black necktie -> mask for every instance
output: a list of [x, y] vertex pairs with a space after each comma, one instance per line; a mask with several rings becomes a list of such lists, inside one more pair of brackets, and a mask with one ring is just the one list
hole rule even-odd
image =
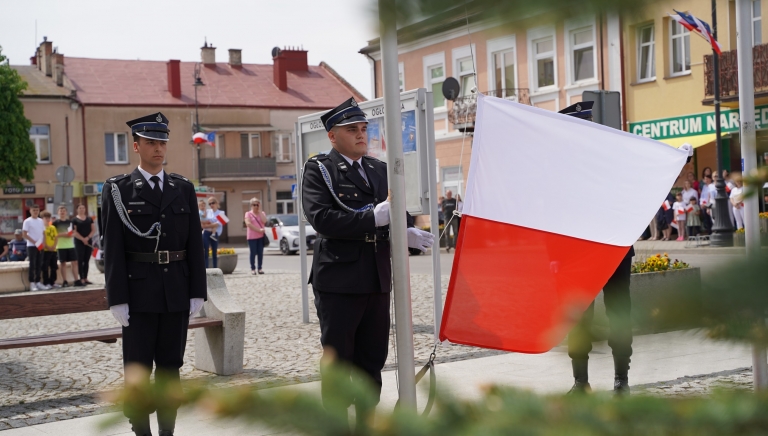
[[160, 187], [160, 179], [159, 177], [155, 175], [150, 178], [150, 179], [154, 184], [153, 192], [154, 192], [158, 199], [162, 199], [162, 191]]
[[363, 176], [363, 171], [365, 170], [361, 171], [362, 166], [361, 168], [360, 164], [356, 161], [353, 161], [352, 167], [360, 174], [363, 179], [363, 180], [367, 187], [368, 186], [369, 186], [365, 176]]

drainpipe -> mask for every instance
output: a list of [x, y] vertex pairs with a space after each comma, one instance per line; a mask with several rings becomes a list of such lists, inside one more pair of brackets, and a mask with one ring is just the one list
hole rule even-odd
[[375, 68], [375, 59], [367, 53], [364, 54], [370, 59], [372, 65], [373, 87], [373, 94], [372, 99], [376, 99], [378, 97], [377, 94], [377, 84]]
[[65, 124], [66, 146], [66, 156], [67, 154], [66, 160], [68, 167], [70, 164], [70, 144], [69, 129], [68, 116], [65, 116]]
[[86, 126], [85, 110], [85, 106], [81, 101], [80, 103], [82, 110], [82, 123], [83, 149], [83, 179], [84, 183], [87, 183], [89, 179], [88, 178], [87, 155]]

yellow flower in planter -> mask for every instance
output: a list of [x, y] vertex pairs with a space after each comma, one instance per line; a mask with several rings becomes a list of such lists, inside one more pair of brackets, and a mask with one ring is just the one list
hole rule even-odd
[[[219, 248], [221, 249], [217, 249], [217, 255], [232, 255], [236, 254], [234, 249], [232, 248]], [[209, 257], [212, 256], [212, 251], [210, 248], [208, 251]]]
[[667, 253], [662, 254], [658, 254], [648, 257], [645, 261], [637, 262], [632, 265], [631, 272], [632, 274], [665, 271], [672, 269], [683, 269], [691, 267], [686, 263], [676, 259], [671, 264]]

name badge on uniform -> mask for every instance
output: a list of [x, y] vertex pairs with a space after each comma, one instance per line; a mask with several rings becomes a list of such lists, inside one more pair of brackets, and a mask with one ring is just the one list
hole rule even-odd
[[354, 185], [343, 184], [339, 184], [340, 187], [352, 188], [356, 188], [356, 186]]

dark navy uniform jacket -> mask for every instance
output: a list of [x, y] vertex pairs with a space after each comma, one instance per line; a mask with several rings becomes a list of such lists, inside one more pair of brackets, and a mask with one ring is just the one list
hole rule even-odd
[[[109, 306], [127, 303], [131, 312], [145, 312], [156, 313], [189, 311], [190, 298], [207, 298], [206, 270], [204, 266], [200, 219], [197, 210], [197, 202], [193, 184], [180, 175], [165, 173], [162, 196], [158, 198], [139, 170], [135, 169], [133, 173], [113, 177], [107, 180], [102, 191], [103, 242], [107, 297]], [[126, 261], [125, 252], [150, 253], [155, 251], [156, 240], [140, 237], [124, 226], [114, 204], [111, 189], [119, 189], [125, 209], [132, 222], [142, 233], [148, 231], [153, 223], [161, 222], [161, 234], [158, 251], [186, 251], [186, 259], [163, 264], [143, 262]]]
[[[387, 200], [388, 194], [387, 171], [386, 163], [368, 156], [362, 157], [362, 165], [371, 186], [367, 186], [361, 175], [334, 149], [327, 155], [319, 155], [309, 159], [304, 166], [302, 185], [302, 204], [306, 218], [318, 234], [314, 247], [313, 263], [309, 281], [316, 291], [338, 293], [362, 293], [389, 292], [391, 279], [390, 246], [389, 240], [379, 240], [375, 243], [363, 241], [366, 235], [372, 236], [377, 233], [373, 210], [362, 212], [349, 212], [341, 208], [333, 199], [317, 164], [324, 165], [328, 171], [334, 191], [341, 202], [353, 209], [359, 209], [370, 203], [376, 205]], [[388, 232], [388, 226], [378, 228], [378, 233]], [[409, 227], [413, 226], [409, 215]]]

